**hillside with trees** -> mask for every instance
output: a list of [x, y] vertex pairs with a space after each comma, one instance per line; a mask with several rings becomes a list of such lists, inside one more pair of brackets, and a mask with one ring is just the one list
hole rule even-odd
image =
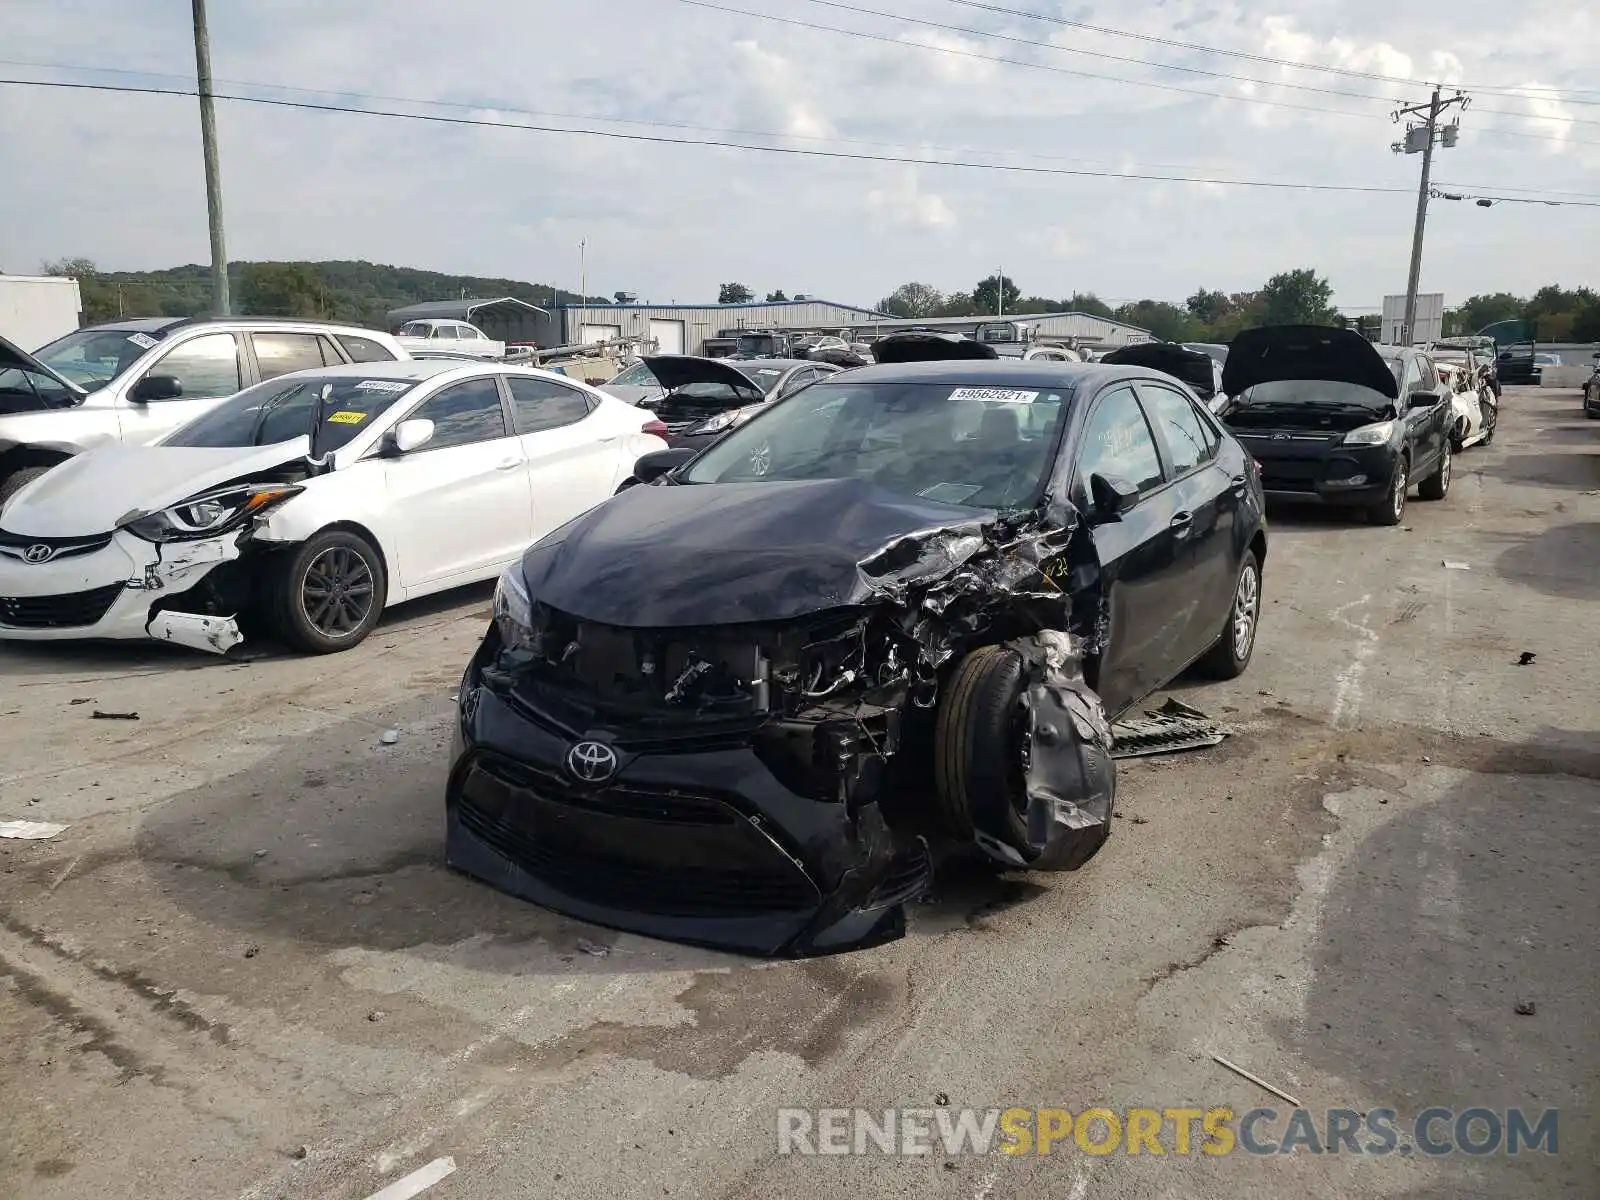
[[[387, 311], [411, 304], [462, 297], [514, 297], [542, 307], [578, 301], [575, 294], [546, 285], [510, 279], [449, 274], [359, 261], [321, 262], [233, 262], [229, 269], [234, 308], [243, 314], [329, 318], [371, 327], [383, 327]], [[80, 283], [87, 323], [109, 320], [122, 316], [195, 316], [209, 311], [211, 299], [210, 268], [196, 264], [149, 272], [102, 272], [88, 259], [76, 258], [47, 263], [42, 268], [47, 274], [77, 277]], [[590, 296], [589, 303], [606, 304], [609, 298]]]

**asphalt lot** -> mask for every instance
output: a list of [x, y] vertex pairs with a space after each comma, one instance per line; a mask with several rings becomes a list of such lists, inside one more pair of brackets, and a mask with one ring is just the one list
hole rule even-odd
[[[360, 650], [334, 658], [226, 663], [153, 646], [0, 648], [0, 816], [68, 823], [48, 842], [0, 841], [0, 1193], [35, 1198], [365, 1197], [444, 1155], [458, 1167], [427, 1199], [609, 1196], [1108, 1197], [1593, 1196], [1600, 1185], [1597, 894], [1600, 851], [1600, 607], [1600, 424], [1581, 419], [1576, 393], [1509, 389], [1496, 444], [1462, 454], [1447, 502], [1413, 502], [1402, 527], [1387, 530], [1316, 512], [1274, 512], [1261, 641], [1246, 677], [1173, 690], [1237, 730], [1220, 748], [1123, 764], [1114, 839], [1077, 875], [942, 880], [900, 943], [800, 964], [751, 962], [587, 927], [504, 897], [441, 867], [443, 757], [455, 683], [488, 615], [486, 588], [398, 610]], [[1066, 1107], [1290, 1107], [1211, 1061], [1216, 1052], [1317, 1109], [1560, 1108], [1556, 1156], [1085, 1156], [778, 1157], [778, 1107]], [[138, 722], [93, 720], [92, 710], [139, 712]]]

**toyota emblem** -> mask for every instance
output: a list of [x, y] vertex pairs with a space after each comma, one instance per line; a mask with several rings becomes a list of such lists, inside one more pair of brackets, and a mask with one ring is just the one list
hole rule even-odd
[[567, 767], [575, 777], [585, 782], [596, 783], [610, 778], [618, 769], [618, 759], [615, 751], [608, 745], [594, 741], [586, 741], [574, 744], [567, 756]]
[[23, 560], [30, 564], [41, 564], [47, 562], [55, 556], [55, 548], [47, 544], [39, 543], [28, 546], [23, 553]]

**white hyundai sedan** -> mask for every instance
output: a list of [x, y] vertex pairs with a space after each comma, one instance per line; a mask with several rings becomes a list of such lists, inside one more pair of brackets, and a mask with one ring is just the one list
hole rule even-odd
[[531, 368], [441, 360], [357, 364], [282, 376], [242, 392], [149, 447], [110, 446], [74, 457], [21, 489], [0, 511], [0, 639], [30, 640], [155, 638], [223, 654], [239, 643], [254, 619], [299, 649], [320, 654], [348, 649], [367, 637], [387, 605], [496, 576], [535, 540], [613, 495], [640, 455], [666, 446], [653, 415], [568, 379]]

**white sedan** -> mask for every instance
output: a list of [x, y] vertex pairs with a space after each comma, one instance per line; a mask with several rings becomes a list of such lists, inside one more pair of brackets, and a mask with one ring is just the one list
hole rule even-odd
[[27, 485], [0, 509], [0, 639], [156, 638], [223, 654], [243, 640], [239, 622], [256, 618], [294, 647], [317, 654], [344, 650], [364, 640], [387, 605], [496, 576], [534, 541], [611, 496], [642, 454], [664, 448], [664, 427], [648, 413], [569, 379], [531, 368], [441, 360], [359, 364], [284, 376], [243, 391], [150, 447], [109, 446], [75, 457]]

